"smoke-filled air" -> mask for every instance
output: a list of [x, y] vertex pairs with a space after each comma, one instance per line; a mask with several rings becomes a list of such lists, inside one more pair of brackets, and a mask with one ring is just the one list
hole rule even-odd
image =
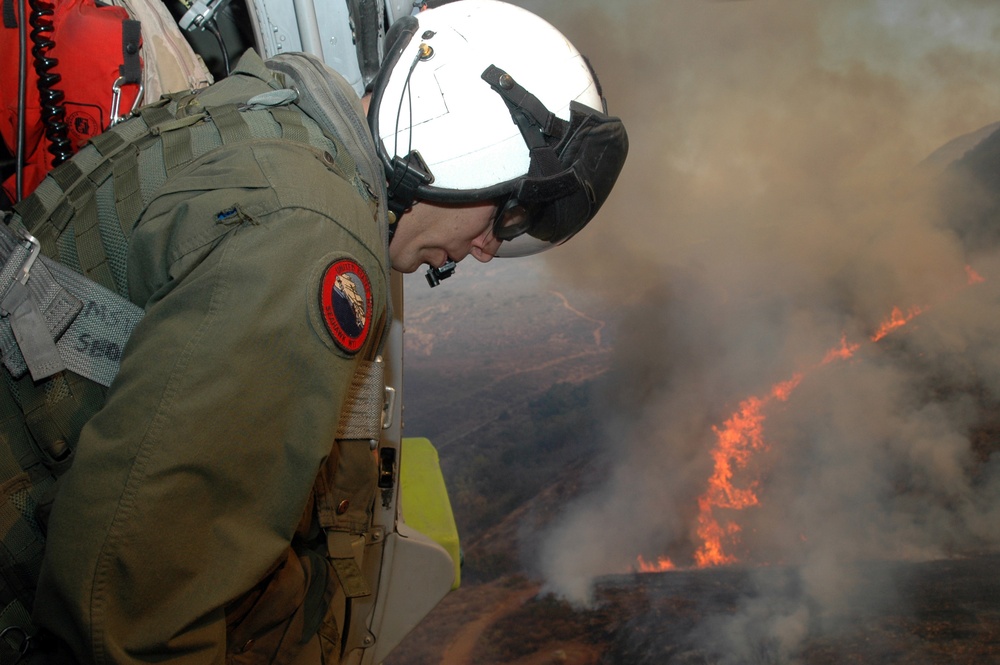
[[[710, 627], [724, 662], [744, 662], [763, 639], [780, 660], [793, 660], [797, 642], [856, 599], [858, 562], [927, 560], [985, 551], [1000, 547], [1000, 460], [982, 442], [999, 434], [995, 408], [1000, 400], [1000, 205], [981, 181], [990, 153], [955, 164], [976, 140], [951, 141], [1000, 119], [1000, 6], [993, 0], [816, 0], [537, 2], [519, 2], [551, 20], [587, 51], [602, 80], [611, 113], [623, 117], [631, 137], [630, 157], [616, 189], [596, 221], [564, 249], [546, 258], [553, 273], [624, 310], [604, 404], [603, 450], [609, 461], [604, 478], [547, 526], [535, 564], [553, 592], [585, 604], [600, 577], [648, 568], [787, 565], [795, 571], [794, 583], [759, 588], [738, 613]], [[892, 579], [881, 592], [871, 597], [891, 598]]]

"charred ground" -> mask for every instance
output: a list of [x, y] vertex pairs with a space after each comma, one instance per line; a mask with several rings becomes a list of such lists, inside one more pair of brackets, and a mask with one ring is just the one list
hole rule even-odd
[[[1000, 583], [994, 573], [1000, 561], [995, 554], [954, 560], [912, 564], [881, 562], [858, 564], [861, 579], [880, 580], [894, 576], [903, 592], [891, 597], [873, 596], [863, 584], [857, 589], [850, 607], [811, 626], [799, 652], [786, 655], [774, 641], [759, 639], [752, 653], [738, 659], [726, 652], [724, 643], [711, 643], [704, 627], [730, 618], [745, 601], [766, 586], [796, 584], [797, 570], [784, 567], [760, 569], [734, 568], [622, 576], [600, 580], [593, 609], [579, 609], [540, 591], [536, 584], [517, 578], [473, 587], [447, 598], [429, 621], [416, 631], [390, 661], [395, 665], [443, 663], [514, 664], [571, 663], [582, 665], [711, 665], [723, 663], [840, 665], [844, 663], [903, 663], [973, 665], [997, 662], [1000, 656]], [[469, 612], [486, 619], [480, 626], [469, 620]], [[452, 646], [469, 640], [475, 638], [458, 653]], [[753, 632], [753, 624], [742, 628]]]

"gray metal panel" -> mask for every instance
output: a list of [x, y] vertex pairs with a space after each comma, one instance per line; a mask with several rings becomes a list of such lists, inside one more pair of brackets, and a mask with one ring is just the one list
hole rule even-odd
[[364, 91], [351, 29], [351, 23], [346, 0], [292, 0], [248, 0], [247, 4], [256, 38], [258, 48], [266, 59], [282, 53], [304, 51], [322, 58], [325, 63], [340, 73], [351, 85], [360, 97]]

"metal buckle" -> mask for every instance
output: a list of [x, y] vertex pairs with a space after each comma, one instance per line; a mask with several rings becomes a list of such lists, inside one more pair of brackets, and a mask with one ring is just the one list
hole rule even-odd
[[126, 78], [119, 76], [113, 84], [112, 99], [110, 113], [110, 122], [109, 127], [112, 127], [123, 120], [133, 115], [139, 107], [144, 93], [144, 86], [141, 81], [137, 83], [138, 87], [138, 92], [129, 113], [125, 116], [120, 116], [119, 112], [121, 97], [121, 87], [126, 84]]
[[17, 279], [25, 286], [30, 275], [30, 271], [40, 252], [40, 242], [26, 230], [18, 229], [17, 233], [23, 240], [29, 244], [29, 254], [20, 269], [20, 275]]
[[15, 664], [21, 660], [28, 652], [31, 649], [32, 637], [23, 627], [14, 625], [3, 629], [0, 633], [0, 639], [10, 642], [8, 639], [8, 633], [19, 633], [21, 638], [20, 643], [15, 647], [11, 643], [11, 647], [16, 649], [18, 653], [17, 659], [14, 662]]
[[396, 396], [396, 392], [394, 388], [386, 385], [384, 394], [383, 417], [382, 430], [389, 429], [393, 423], [393, 413]]

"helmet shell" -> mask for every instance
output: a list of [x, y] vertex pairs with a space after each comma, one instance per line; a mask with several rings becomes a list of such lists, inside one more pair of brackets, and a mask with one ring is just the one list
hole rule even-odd
[[[526, 175], [529, 165], [529, 151], [503, 100], [481, 76], [491, 63], [504, 70], [559, 118], [569, 119], [569, 103], [574, 100], [596, 110], [604, 110], [600, 91], [584, 58], [558, 30], [531, 12], [497, 0], [460, 0], [417, 13], [418, 29], [403, 51], [388, 78], [378, 111], [380, 137], [390, 157], [418, 150], [434, 178], [433, 187], [457, 190], [476, 190]], [[428, 58], [417, 58], [423, 44], [432, 49]]]

